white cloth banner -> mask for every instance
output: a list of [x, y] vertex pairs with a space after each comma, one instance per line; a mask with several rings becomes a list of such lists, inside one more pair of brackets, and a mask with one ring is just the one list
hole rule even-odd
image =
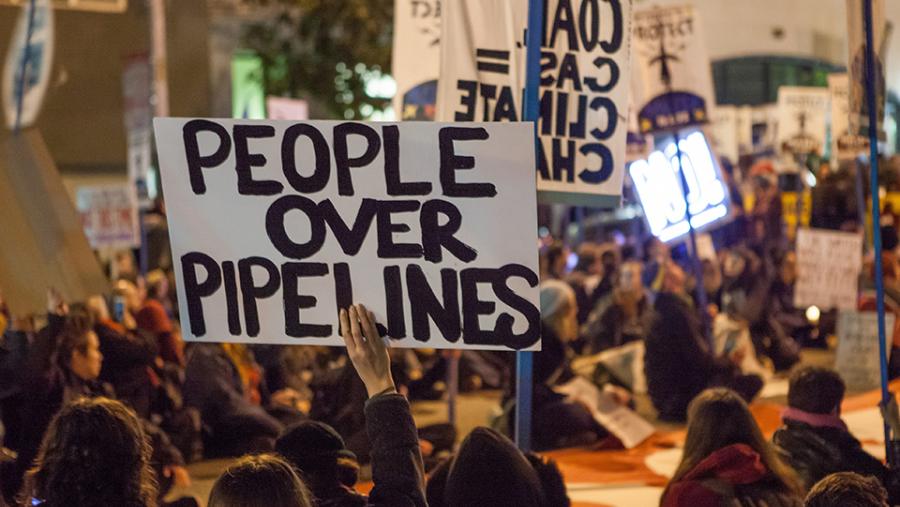
[[635, 77], [636, 82], [634, 102], [637, 106], [639, 126], [643, 133], [671, 130], [706, 123], [716, 104], [712, 80], [710, 62], [699, 17], [692, 5], [653, 7], [635, 11], [633, 28]]
[[395, 0], [394, 27], [394, 36], [392, 58], [392, 75], [398, 87], [393, 102], [394, 110], [397, 118], [403, 120], [435, 120], [438, 78], [440, 71], [441, 11], [441, 0]]
[[868, 139], [850, 132], [849, 76], [846, 72], [828, 75], [828, 81], [831, 98], [831, 144], [832, 156], [842, 160], [852, 160], [868, 149]]
[[427, 122], [390, 123], [253, 121], [156, 118], [155, 126], [163, 186], [166, 198], [184, 336], [187, 340], [288, 344], [342, 345], [338, 329], [338, 309], [360, 301], [372, 310], [396, 346], [474, 349], [539, 349], [537, 233], [532, 130], [530, 124], [447, 124]]
[[[19, 126], [23, 128], [31, 126], [36, 120], [39, 113], [49, 84], [54, 52], [54, 15], [50, 0], [35, 0], [34, 5], [34, 14], [31, 13], [31, 2], [26, 3], [21, 9], [7, 54], [3, 73], [2, 92], [7, 126], [11, 129], [15, 128], [17, 116], [19, 116]], [[18, 111], [18, 101], [21, 89], [22, 99], [21, 112]], [[29, 23], [32, 31], [29, 43], [26, 45]], [[25, 80], [22, 79], [23, 64], [26, 60], [27, 50], [27, 64], [24, 70]]]
[[[838, 344], [836, 353], [835, 368], [850, 390], [871, 390], [880, 386], [880, 358], [878, 336], [877, 312], [860, 312], [848, 310], [839, 312], [837, 327]], [[885, 316], [885, 327], [889, 337], [894, 328], [895, 315], [888, 312]], [[887, 343], [888, 351], [891, 343]]]
[[814, 305], [824, 310], [835, 308], [842, 309], [853, 309], [857, 308], [858, 292], [858, 279], [862, 264], [862, 238], [859, 234], [820, 229], [801, 228], [797, 236], [797, 262], [798, 278], [795, 286], [794, 299], [795, 306], [803, 308]]
[[150, 207], [149, 182], [152, 158], [152, 128], [151, 89], [152, 73], [148, 55], [138, 55], [125, 60], [123, 72], [124, 123], [126, 128], [127, 148], [127, 169], [128, 177], [139, 204], [145, 207]]
[[[850, 121], [851, 133], [868, 136], [868, 105], [866, 91], [866, 69], [865, 65], [866, 41], [865, 26], [863, 16], [863, 2], [869, 0], [847, 0], [848, 44], [848, 66], [850, 77], [849, 107], [851, 112]], [[884, 139], [885, 135], [882, 131], [885, 111], [886, 83], [883, 53], [886, 33], [885, 0], [871, 0], [873, 23], [873, 43], [875, 55], [875, 76], [876, 104], [879, 139]]]
[[777, 146], [780, 151], [793, 154], [822, 154], [826, 143], [827, 124], [830, 113], [830, 93], [828, 89], [823, 87], [803, 87], [783, 86], [778, 89], [777, 109], [778, 107]]
[[[549, 0], [546, 6], [546, 21], [542, 48], [539, 132], [541, 140], [541, 151], [537, 163], [538, 188], [541, 200], [574, 203], [596, 207], [617, 205], [620, 199], [624, 175], [630, 68], [631, 1]], [[527, 0], [444, 0], [440, 82], [438, 89], [438, 118], [444, 121], [521, 121], [525, 80]]]
[[80, 215], [84, 231], [92, 248], [97, 249], [109, 248], [118, 249], [134, 248], [140, 245], [140, 232], [138, 212], [132, 187], [126, 183], [121, 185], [79, 186], [76, 191], [76, 208]]

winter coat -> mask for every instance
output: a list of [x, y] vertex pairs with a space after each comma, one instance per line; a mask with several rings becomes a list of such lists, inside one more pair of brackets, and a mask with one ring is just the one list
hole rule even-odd
[[661, 507], [798, 507], [802, 505], [802, 500], [798, 494], [786, 489], [776, 477], [763, 465], [759, 454], [746, 444], [734, 444], [718, 450], [700, 462], [680, 480], [670, 484], [661, 501]]
[[897, 474], [892, 472], [879, 461], [864, 450], [860, 442], [847, 431], [838, 427], [815, 426], [802, 422], [785, 418], [783, 426], [774, 433], [773, 440], [784, 460], [795, 469], [805, 488], [809, 489], [820, 480], [833, 473], [842, 472], [852, 472], [877, 477], [888, 490], [894, 506], [900, 500], [900, 482]]

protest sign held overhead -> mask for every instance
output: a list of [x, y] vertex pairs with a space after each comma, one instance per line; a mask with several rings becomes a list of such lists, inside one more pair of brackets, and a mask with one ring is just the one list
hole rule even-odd
[[868, 138], [855, 134], [850, 131], [849, 77], [847, 73], [829, 74], [828, 80], [831, 97], [831, 145], [832, 155], [841, 160], [848, 160], [853, 159], [868, 149]]
[[370, 306], [385, 335], [397, 346], [481, 349], [539, 349], [540, 319], [538, 305], [537, 229], [532, 125], [523, 123], [491, 124], [312, 122], [157, 119], [155, 123], [163, 186], [167, 198], [172, 248], [185, 337], [190, 340], [290, 344], [339, 345], [338, 310], [358, 301]]
[[435, 120], [438, 78], [440, 71], [441, 11], [441, 0], [395, 0], [394, 15], [394, 36], [392, 58], [392, 75], [398, 87], [393, 102], [394, 110], [398, 119], [407, 120]]
[[137, 206], [133, 187], [124, 183], [123, 185], [115, 185], [81, 186], [76, 191], [76, 207], [81, 217], [85, 234], [92, 248], [96, 249], [107, 248], [129, 249], [140, 246], [140, 230]]
[[710, 63], [703, 36], [700, 20], [692, 5], [665, 7], [653, 7], [635, 11], [633, 25], [634, 54], [636, 87], [634, 101], [637, 107], [639, 125], [642, 133], [674, 130], [706, 123], [715, 105]]
[[23, 5], [14, 29], [4, 65], [2, 86], [3, 104], [7, 126], [12, 129], [17, 126], [22, 128], [31, 126], [36, 120], [41, 109], [46, 92], [49, 85], [54, 53], [54, 15], [50, 0], [35, 0]]
[[146, 208], [152, 204], [149, 189], [149, 181], [151, 177], [152, 151], [152, 125], [151, 92], [152, 71], [148, 55], [129, 56], [124, 63], [123, 76], [124, 121], [127, 141], [127, 168], [128, 178], [136, 194], [138, 203]]
[[794, 296], [794, 305], [802, 308], [814, 305], [824, 310], [835, 308], [842, 309], [856, 309], [858, 294], [858, 279], [862, 264], [862, 236], [858, 234], [820, 229], [801, 228], [797, 236], [797, 279]]
[[[540, 138], [537, 172], [539, 198], [545, 202], [564, 202], [596, 207], [611, 207], [619, 204], [624, 175], [630, 68], [631, 1], [548, 0], [545, 11], [546, 19], [542, 36], [540, 108], [538, 131]], [[525, 48], [528, 2], [511, 0], [446, 0], [442, 4], [441, 79], [438, 89], [438, 118], [444, 121], [516, 121], [521, 119], [525, 73]]]
[[828, 88], [783, 86], [778, 89], [778, 125], [777, 146], [780, 151], [797, 155], [822, 154], [826, 143], [826, 137], [828, 117], [830, 110], [830, 94]]
[[883, 128], [885, 109], [886, 72], [884, 58], [885, 41], [887, 36], [884, 0], [847, 0], [848, 58], [848, 69], [850, 77], [849, 89], [850, 129], [852, 134], [869, 137], [868, 105], [866, 95], [866, 42], [865, 21], [863, 17], [863, 1], [871, 1], [874, 60], [876, 117], [878, 124], [876, 130], [879, 140], [885, 139]]

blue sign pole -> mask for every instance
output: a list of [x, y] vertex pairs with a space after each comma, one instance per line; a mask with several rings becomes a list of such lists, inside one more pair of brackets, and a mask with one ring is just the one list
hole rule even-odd
[[[534, 122], [535, 142], [535, 160], [537, 160], [539, 138], [536, 124], [539, 114], [540, 60], [544, 22], [544, 0], [529, 0], [528, 22], [526, 46], [526, 77], [523, 120]], [[531, 425], [533, 362], [532, 352], [518, 351], [516, 357], [516, 376], [517, 382], [515, 424], [515, 440], [517, 445], [523, 452], [531, 450]]]
[[[878, 132], [876, 94], [875, 57], [873, 30], [872, 0], [863, 0], [863, 21], [865, 25], [866, 46], [865, 51], [866, 90], [868, 111], [870, 154], [870, 169], [875, 275], [878, 330], [881, 375], [882, 405], [886, 407], [892, 396], [888, 389], [888, 371], [885, 320], [884, 293], [882, 262], [882, 241], [880, 227], [880, 202], [878, 176]], [[893, 454], [891, 442], [891, 430], [885, 419], [884, 427], [886, 454], [892, 467], [896, 465], [896, 458]]]
[[33, 32], [36, 7], [36, 0], [30, 0], [29, 6], [24, 8], [29, 8], [28, 17], [28, 21], [21, 65], [18, 87], [16, 98], [16, 118], [13, 133], [18, 134], [21, 124], [21, 117], [26, 87], [28, 80], [26, 75], [31, 57], [31, 40]]

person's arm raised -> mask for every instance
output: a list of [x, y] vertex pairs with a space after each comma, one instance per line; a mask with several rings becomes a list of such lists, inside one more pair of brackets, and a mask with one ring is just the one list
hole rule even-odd
[[363, 382], [370, 397], [365, 406], [366, 424], [371, 446], [372, 469], [374, 486], [370, 494], [368, 506], [426, 507], [424, 491], [424, 470], [415, 423], [412, 417], [408, 401], [397, 393], [391, 374], [388, 347], [377, 332], [374, 315], [361, 304], [340, 311], [341, 331], [352, 363]]

